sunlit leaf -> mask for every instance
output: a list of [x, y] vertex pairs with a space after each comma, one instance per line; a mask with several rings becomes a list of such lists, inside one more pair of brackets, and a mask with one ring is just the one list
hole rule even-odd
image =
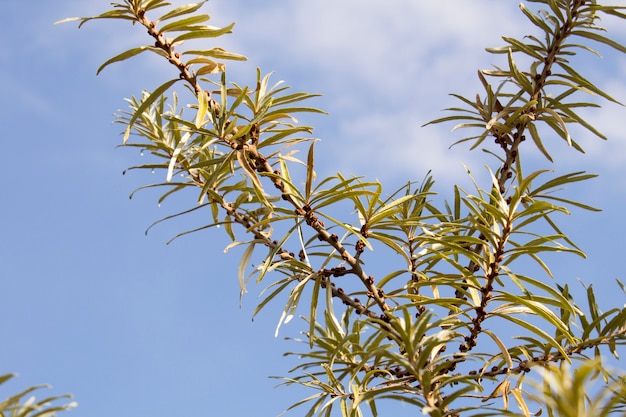
[[125, 131], [124, 130], [123, 143], [125, 144], [130, 136], [131, 130], [136, 120], [160, 97], [174, 84], [181, 79], [174, 79], [164, 83], [142, 100], [141, 104], [134, 112], [132, 116], [128, 122]]
[[141, 46], [143, 47], [133, 48], [117, 55], [115, 57], [111, 58], [99, 67], [97, 71], [97, 75], [107, 66], [112, 63], [122, 61], [139, 54], [147, 50], [152, 51], [160, 55], [165, 56], [165, 52], [161, 49], [150, 46]]
[[184, 30], [193, 31], [194, 29], [193, 25], [207, 21], [210, 19], [210, 15], [195, 15], [177, 21], [171, 22], [159, 28], [159, 31], [163, 33], [167, 32], [182, 31]]
[[248, 59], [245, 56], [231, 52], [227, 51], [222, 48], [217, 47], [207, 50], [187, 50], [181, 53], [184, 55], [193, 55], [210, 57], [218, 59], [224, 59], [244, 61]]
[[198, 29], [184, 33], [174, 38], [172, 42], [179, 42], [187, 40], [218, 37], [227, 33], [231, 33], [233, 28], [235, 24], [233, 23], [223, 28], [209, 27]]
[[166, 13], [159, 18], [158, 21], [162, 21], [166, 20], [183, 15], [192, 13], [196, 11], [204, 5], [208, 0], [203, 0], [197, 3], [184, 5], [176, 8]]
[[315, 178], [314, 163], [314, 148], [315, 142], [312, 142], [309, 148], [309, 151], [307, 157], [307, 165], [305, 187], [305, 199], [308, 201], [311, 195], [312, 185]]
[[611, 47], [622, 53], [626, 53], [626, 46], [620, 44], [611, 39], [601, 35], [597, 33], [584, 30], [573, 30], [571, 35], [574, 35], [590, 39], [600, 43], [602, 43]]

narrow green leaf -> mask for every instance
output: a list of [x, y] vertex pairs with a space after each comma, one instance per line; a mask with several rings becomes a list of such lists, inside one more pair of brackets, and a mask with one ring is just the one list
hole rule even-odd
[[579, 171], [577, 172], [569, 173], [552, 179], [548, 181], [536, 188], [532, 190], [531, 195], [535, 196], [552, 189], [576, 182], [589, 180], [597, 177], [597, 174], [587, 174], [583, 171]]
[[544, 156], [551, 162], [553, 162], [552, 158], [544, 146], [534, 123], [528, 123], [527, 127], [530, 133], [534, 143]]
[[252, 316], [253, 318], [273, 299], [279, 294], [280, 294], [289, 286], [293, 284], [293, 279], [289, 278], [285, 278], [285, 279], [275, 282], [263, 290], [261, 294], [265, 293], [268, 289], [273, 287], [277, 287], [273, 292], [266, 297], [258, 304], [253, 312]]
[[161, 0], [153, 0], [146, 2], [143, 4], [143, 8], [147, 11], [153, 10], [157, 8], [163, 7], [171, 5], [169, 2]]
[[369, 242], [369, 240], [362, 236], [357, 228], [349, 224], [341, 222], [325, 213], [319, 213], [321, 216], [334, 223], [351, 234], [362, 240], [365, 245], [368, 249], [373, 250], [373, 248]]
[[203, 0], [197, 3], [184, 5], [176, 8], [168, 12], [160, 17], [157, 21], [162, 21], [183, 15], [192, 13], [199, 9], [207, 0]]
[[7, 374], [0, 376], [0, 384], [2, 384], [11, 379], [12, 378], [13, 378], [17, 375], [10, 373], [12, 374]]
[[550, 285], [545, 283], [541, 280], [530, 277], [524, 275], [514, 274], [509, 270], [505, 269], [508, 276], [512, 278], [514, 277], [520, 280], [528, 283], [548, 293], [549, 295], [561, 309], [568, 311], [572, 316], [580, 316], [584, 313], [564, 295], [560, 292], [556, 290]]
[[533, 13], [522, 3], [520, 3], [519, 7], [524, 14], [533, 24], [541, 29], [546, 33], [551, 33], [553, 29], [549, 27], [545, 22], [545, 21], [538, 17]]
[[224, 50], [224, 49], [216, 47], [208, 50], [190, 50], [182, 52], [182, 54], [204, 56], [210, 57], [218, 59], [224, 59], [246, 61], [247, 59], [245, 56]]
[[[518, 51], [530, 56], [536, 59], [543, 59], [541, 52], [544, 52], [535, 50], [540, 48], [540, 47], [523, 42], [518, 40], [514, 38], [504, 36], [503, 39], [507, 42], [512, 45], [512, 51], [518, 52]], [[514, 71], [517, 71], [516, 67]]]
[[533, 88], [532, 84], [527, 77], [527, 76], [519, 71], [513, 59], [513, 55], [511, 50], [509, 50], [508, 57], [509, 67], [511, 72], [511, 76], [516, 80], [524, 91], [528, 93], [533, 93]]
[[255, 246], [256, 242], [252, 241], [247, 247], [244, 251], [241, 257], [238, 268], [238, 280], [240, 288], [240, 303], [241, 301], [241, 296], [245, 293], [247, 293], [246, 285], [247, 281], [245, 278], [245, 272], [247, 268], [250, 264], [250, 260], [254, 251]]
[[[527, 297], [514, 295], [509, 293], [508, 294], [502, 293], [493, 298], [496, 298], [510, 301], [513, 303], [520, 306], [526, 306], [534, 314], [540, 317], [562, 332], [567, 338], [570, 343], [575, 343], [574, 336], [568, 328], [555, 313], [542, 303], [532, 300]], [[558, 345], [549, 335], [546, 340], [553, 344]], [[534, 332], [539, 335], [543, 333], [544, 334], [547, 336], [547, 333]]]
[[204, 121], [208, 111], [209, 103], [208, 95], [202, 91], [201, 93], [197, 94], [198, 103], [198, 107], [195, 119], [195, 127], [198, 129], [202, 127], [205, 123]]
[[623, 45], [608, 38], [593, 32], [580, 30], [574, 30], [570, 34], [579, 36], [593, 40], [611, 47], [623, 53], [626, 53], [626, 46]]
[[273, 205], [271, 205], [267, 199], [262, 185], [258, 177], [254, 168], [250, 164], [247, 156], [245, 150], [236, 151], [236, 158], [239, 163], [240, 167], [246, 172], [247, 176], [252, 184], [256, 195], [258, 199], [263, 205], [269, 209], [273, 209]]
[[400, 207], [408, 201], [415, 199], [416, 195], [406, 195], [384, 206], [383, 206], [372, 215], [368, 218], [368, 225], [372, 226], [383, 220], [388, 219], [395, 213], [399, 211], [403, 207]]
[[603, 97], [608, 100], [617, 104], [624, 105], [603, 91], [599, 88], [593, 83], [588, 80], [570, 66], [564, 63], [558, 63], [569, 75], [571, 80], [579, 84], [583, 87]]
[[598, 4], [594, 4], [593, 7], [594, 10], [602, 12], [622, 19], [626, 19], [626, 14], [623, 13], [618, 10], [625, 10], [625, 6], [603, 6]]
[[170, 32], [189, 30], [190, 31], [194, 29], [193, 25], [205, 22], [209, 20], [210, 16], [206, 14], [201, 15], [196, 15], [172, 22], [169, 23], [159, 28], [159, 32], [163, 33]]
[[621, 310], [617, 309], [612, 310], [604, 314], [606, 315], [616, 313], [612, 319], [606, 323], [599, 336], [605, 337], [614, 332], [618, 331], [626, 326], [626, 308]]
[[174, 170], [176, 167], [178, 162], [178, 158], [181, 153], [187, 142], [191, 137], [191, 134], [187, 131], [183, 136], [178, 142], [172, 154], [168, 167], [166, 178], [166, 182], [170, 182], [174, 174]]
[[314, 163], [314, 150], [315, 140], [310, 145], [307, 157], [307, 168], [306, 172], [305, 193], [305, 198], [308, 202], [311, 196], [312, 184], [315, 178]]
[[349, 190], [337, 192], [325, 192], [324, 194], [320, 193], [316, 193], [316, 197], [325, 197], [323, 198], [315, 198], [315, 206], [311, 206], [314, 211], [316, 211], [323, 207], [336, 203], [336, 202], [348, 199], [353, 201], [357, 201], [358, 197], [366, 195], [371, 195], [374, 193], [370, 190], [362, 189], [358, 189], [354, 190]]
[[57, 24], [80, 20], [78, 27], [80, 28], [87, 22], [92, 20], [101, 19], [113, 19], [130, 20], [134, 22], [138, 19], [127, 9], [121, 10], [115, 9], [103, 13], [99, 15], [85, 18], [77, 17], [66, 18], [55, 22]]
[[226, 70], [224, 64], [220, 63], [213, 63], [211, 64], [202, 66], [195, 71], [195, 75], [198, 76], [209, 74], [213, 74], [222, 73]]
[[[495, 315], [503, 318], [528, 330], [533, 333], [537, 335], [546, 342], [550, 345], [556, 348], [561, 354], [565, 358], [569, 358], [566, 351], [560, 345], [557, 341], [546, 332], [540, 328], [531, 324], [526, 320], [517, 317], [510, 312], [505, 312], [503, 309], [502, 312], [498, 311], [495, 311], [489, 314], [491, 315]], [[544, 347], [542, 342], [542, 349]]]
[[299, 301], [304, 289], [313, 276], [315, 274], [309, 274], [300, 281], [291, 291], [286, 305], [282, 313], [276, 328], [275, 331], [275, 337], [277, 337], [281, 326], [289, 322], [293, 317], [297, 308]]
[[[314, 334], [314, 330], [315, 324], [317, 320], [316, 316], [320, 290], [323, 277], [320, 275], [316, 275], [315, 280], [312, 291], [310, 301], [310, 308], [308, 320], [309, 320], [309, 334], [312, 335]], [[309, 348], [312, 349], [314, 344], [313, 338], [309, 338]], [[327, 283], [328, 287], [330, 285]]]
[[165, 52], [159, 48], [156, 48], [152, 46], [142, 46], [137, 48], [133, 48], [122, 53], [117, 55], [114, 57], [108, 60], [99, 67], [97, 71], [97, 76], [104, 68], [112, 63], [122, 61], [139, 54], [147, 50], [154, 52], [162, 56], [166, 56]]
[[[537, 110], [537, 115], [541, 115], [543, 113], [547, 113], [551, 115], [553, 120], [556, 121], [561, 128], [563, 135], [562, 135], [570, 147], [572, 145], [572, 141], [568, 130], [565, 122], [561, 116], [557, 112], [551, 108], [547, 107], [542, 108]], [[546, 117], [541, 117], [542, 120], [546, 120]]]
[[146, 110], [174, 84], [181, 80], [178, 78], [166, 82], [153, 91], [151, 94], [142, 101], [140, 106], [136, 109], [129, 121], [128, 120], [127, 126], [124, 132], [123, 140], [123, 144], [126, 144], [131, 132], [131, 130], [135, 122]]
[[218, 28], [208, 27], [201, 29], [197, 29], [180, 35], [173, 40], [174, 43], [192, 39], [211, 38], [220, 36], [232, 32], [232, 29], [236, 23], [232, 23], [224, 28]]

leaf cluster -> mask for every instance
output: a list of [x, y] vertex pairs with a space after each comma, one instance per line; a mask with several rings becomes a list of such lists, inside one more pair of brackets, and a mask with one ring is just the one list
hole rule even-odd
[[[46, 388], [48, 386], [33, 386], [11, 396], [0, 402], [0, 415], [8, 417], [54, 417], [57, 412], [71, 409], [76, 406], [76, 402], [67, 402], [59, 405], [60, 400], [71, 399], [71, 396], [67, 395], [47, 397], [41, 400], [36, 400], [32, 393], [42, 388]], [[13, 373], [0, 376], [0, 385], [4, 384], [15, 376]]]
[[[455, 114], [429, 122], [434, 123], [458, 121], [454, 129], [465, 128], [479, 129], [479, 135], [464, 138], [455, 143], [473, 142], [471, 149], [481, 146], [486, 138], [491, 137], [502, 147], [523, 140], [527, 131], [536, 147], [548, 160], [553, 161], [542, 138], [547, 134], [540, 135], [540, 126], [545, 126], [569, 145], [582, 152], [582, 147], [573, 139], [568, 125], [575, 124], [583, 127], [597, 137], [607, 138], [578, 114], [579, 109], [600, 107], [597, 103], [579, 99], [579, 93], [600, 97], [615, 103], [620, 103], [575, 69], [570, 62], [580, 51], [601, 55], [586, 42], [598, 43], [612, 48], [620, 52], [626, 52], [624, 46], [603, 35], [604, 29], [596, 24], [602, 14], [624, 19], [623, 6], [603, 6], [594, 1], [581, 1], [531, 0], [542, 6], [535, 12], [520, 2], [520, 9], [524, 16], [537, 30], [538, 34], [529, 35], [522, 39], [504, 36], [505, 46], [487, 49], [489, 53], [506, 55], [506, 67], [479, 71], [478, 75], [485, 91], [474, 99], [453, 95], [463, 103], [463, 107], [448, 108]], [[518, 68], [515, 57], [530, 62], [526, 71]], [[494, 86], [489, 79], [496, 81]]]

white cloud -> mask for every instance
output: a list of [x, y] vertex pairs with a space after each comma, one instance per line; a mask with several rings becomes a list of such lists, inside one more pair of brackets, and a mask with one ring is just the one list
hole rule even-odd
[[[247, 55], [251, 60], [245, 64], [232, 63], [231, 80], [253, 83], [254, 66], [260, 65], [264, 72], [278, 70], [274, 80], [283, 79], [296, 89], [324, 93], [314, 104], [330, 112], [330, 116], [316, 120], [317, 134], [324, 140], [317, 149], [326, 156], [317, 160], [328, 160], [329, 170], [377, 176], [381, 179], [420, 178], [431, 168], [439, 180], [448, 183], [457, 180], [462, 169], [461, 161], [471, 166], [475, 175], [480, 175], [485, 158], [480, 150], [468, 155], [466, 144], [449, 151], [450, 144], [461, 137], [461, 133], [448, 134], [452, 124], [421, 128], [423, 123], [443, 115], [439, 110], [459, 104], [447, 94], [452, 92], [473, 96], [480, 88], [475, 72], [503, 59], [484, 52], [484, 47], [502, 45], [501, 35], [520, 36], [535, 29], [525, 19], [515, 3], [490, 0], [431, 2], [367, 0], [347, 0], [340, 2], [329, 0], [270, 1], [212, 0], [201, 11], [212, 15], [211, 25], [224, 25], [236, 20], [235, 33], [217, 40], [215, 44]], [[99, 59], [105, 59], [118, 52], [146, 42], [144, 30], [112, 32], [108, 25], [102, 30], [95, 21], [80, 38], [93, 38], [93, 31], [107, 39], [97, 53]], [[150, 65], [154, 61], [140, 58], [142, 74], [132, 76], [143, 81], [137, 88], [147, 88], [171, 75], [170, 67]], [[618, 137], [621, 133], [619, 108], [607, 107], [596, 122], [609, 136]], [[620, 71], [606, 71], [605, 87], [623, 100], [624, 60]], [[593, 162], [600, 162], [607, 151], [606, 143], [583, 140]], [[623, 163], [624, 142], [617, 139], [610, 142], [611, 159], [616, 167]], [[105, 70], [104, 78], [111, 82], [128, 73], [118, 64]], [[602, 69], [595, 57], [589, 63]], [[157, 81], [150, 84], [144, 78], [148, 75]], [[86, 15], [100, 12], [89, 8]], [[550, 149], [561, 150], [561, 143]]]
[[[461, 136], [446, 134], [453, 125], [419, 128], [424, 122], [441, 116], [440, 109], [458, 104], [446, 94], [454, 91], [472, 97], [480, 86], [475, 74], [478, 68], [486, 68], [504, 58], [483, 53], [484, 47], [502, 45], [501, 35], [520, 37], [536, 28], [529, 24], [513, 3], [484, 0], [471, 2], [452, 0], [445, 3], [401, 1], [392, 3], [375, 0], [363, 1], [349, 0], [339, 3], [328, 0], [291, 2], [281, 1], [265, 2], [263, 10], [233, 10], [239, 2], [229, 2], [233, 16], [244, 16], [234, 36], [254, 61], [258, 60], [291, 76], [305, 78], [306, 85], [317, 85], [326, 96], [321, 102], [323, 107], [331, 112], [327, 122], [329, 126], [323, 128], [324, 140], [332, 150], [332, 166], [353, 173], [398, 176], [406, 174], [413, 178], [431, 167], [446, 182], [457, 179], [461, 160], [474, 168], [486, 160], [480, 150], [469, 156], [461, 144], [456, 152], [448, 150], [449, 145]], [[604, 87], [618, 97], [622, 96], [624, 74], [610, 69], [615, 54], [611, 52], [603, 62], [583, 53], [579, 62], [590, 70], [590, 79], [597, 80], [601, 72]], [[590, 153], [594, 146], [606, 144], [585, 134], [581, 140], [590, 151], [586, 165], [602, 164], [608, 149], [616, 167], [623, 163], [624, 141], [612, 141], [610, 147], [600, 146], [598, 155]], [[608, 106], [599, 114], [590, 113], [606, 133], [614, 137], [621, 135], [620, 108]], [[575, 152], [563, 152], [563, 143], [558, 139], [548, 146], [566, 163]], [[300, 79], [288, 81], [297, 86]], [[604, 22], [612, 29], [610, 18]]]
[[453, 0], [444, 8], [441, 3], [405, 1], [390, 2], [378, 0], [333, 2], [329, 0], [288, 2], [278, 1], [264, 2], [263, 8], [248, 10], [242, 1], [216, 2], [217, 14], [233, 16], [237, 21], [234, 35], [228, 39], [229, 47], [247, 54], [252, 62], [277, 70], [280, 77], [291, 76], [297, 79], [287, 79], [288, 84], [297, 87], [303, 79], [308, 89], [326, 94], [318, 103], [331, 114], [316, 133], [324, 139], [317, 152], [325, 152], [332, 170], [340, 170], [349, 173], [375, 175], [382, 180], [404, 176], [413, 179], [421, 178], [431, 168], [444, 179], [457, 178], [462, 171], [461, 160], [473, 165], [460, 146], [457, 152], [447, 150], [455, 138], [446, 134], [453, 125], [419, 128], [423, 123], [441, 116], [440, 109], [457, 104], [447, 93], [454, 92], [470, 94], [479, 86], [476, 69], [488, 67], [493, 57], [484, 52], [484, 47], [501, 45], [500, 34], [520, 30], [519, 13], [515, 4], [485, 0], [472, 2]]

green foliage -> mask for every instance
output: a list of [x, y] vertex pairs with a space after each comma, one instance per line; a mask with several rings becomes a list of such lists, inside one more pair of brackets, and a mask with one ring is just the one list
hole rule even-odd
[[[624, 375], [617, 374], [606, 368], [598, 361], [586, 361], [573, 372], [567, 364], [563, 363], [559, 366], [552, 364], [543, 371], [543, 381], [542, 385], [536, 384], [535, 393], [531, 394], [539, 404], [545, 404], [548, 417], [558, 416], [563, 417], [605, 417], [618, 414], [621, 410], [623, 416], [626, 405], [626, 380]], [[599, 384], [594, 383], [599, 379], [604, 380]]]
[[[162, 171], [165, 181], [141, 187], [165, 189], [158, 202], [187, 189], [198, 192], [192, 207], [167, 219], [198, 210], [210, 210], [211, 223], [180, 235], [220, 225], [232, 240], [230, 247], [243, 247], [237, 275], [243, 295], [252, 277], [259, 283], [273, 277], [256, 311], [282, 296], [288, 299], [277, 328], [305, 310], [301, 360], [284, 383], [308, 386], [316, 393], [289, 408], [307, 404], [306, 416], [331, 415], [337, 409], [345, 416], [378, 415], [377, 402], [384, 399], [404, 401], [429, 416], [531, 415], [533, 407], [550, 415], [571, 416], [562, 401], [593, 416], [624, 412], [623, 375], [608, 375], [601, 361], [608, 352], [615, 355], [626, 342], [626, 308], [600, 310], [591, 286], [586, 288], [587, 301], [575, 300], [570, 287], [554, 284], [546, 255], [561, 252], [586, 256], [557, 225], [557, 218], [574, 207], [596, 210], [585, 203], [560, 196], [560, 188], [595, 177], [582, 171], [559, 175], [544, 169], [524, 173], [521, 158], [534, 146], [551, 162], [548, 140], [556, 136], [582, 152], [569, 127], [578, 124], [600, 139], [605, 137], [576, 112], [581, 108], [598, 106], [579, 97], [587, 93], [618, 102], [570, 66], [571, 57], [596, 42], [626, 53], [626, 48], [603, 35], [596, 22], [603, 14], [625, 19], [624, 7], [605, 6], [586, 0], [536, 0], [537, 10], [521, 3], [521, 11], [536, 32], [522, 39], [504, 37], [505, 46], [487, 50], [506, 57], [506, 67], [477, 72], [484, 92], [471, 99], [455, 94], [462, 106], [449, 109], [453, 114], [430, 123], [459, 122], [455, 127], [473, 132], [456, 143], [470, 142], [470, 150], [483, 146], [491, 157], [490, 182], [467, 191], [456, 185], [452, 200], [439, 207], [433, 202], [434, 183], [431, 177], [389, 192], [378, 182], [339, 174], [318, 180], [315, 171], [315, 141], [308, 126], [298, 126], [294, 113], [321, 111], [304, 104], [314, 94], [294, 92], [258, 70], [251, 87], [228, 82], [224, 60], [246, 58], [220, 48], [184, 50], [186, 40], [221, 37], [234, 27], [217, 28], [204, 25], [210, 16], [195, 13], [203, 3], [176, 8], [151, 21], [148, 16], [156, 9], [169, 5], [161, 0], [125, 0], [99, 16], [80, 19], [80, 25], [94, 19], [123, 19], [145, 28], [155, 45], [134, 47], [108, 60], [97, 70], [150, 50], [176, 68], [177, 77], [128, 101], [130, 109], [116, 118], [125, 127], [124, 146], [142, 149], [153, 156], [151, 162], [129, 168]], [[176, 83], [183, 83], [193, 95], [191, 116], [184, 113], [177, 93], [167, 94]], [[581, 392], [584, 383], [598, 374], [604, 377], [599, 397], [588, 399]], [[528, 373], [545, 377], [545, 389], [527, 391], [523, 386]], [[379, 276], [372, 275], [367, 266], [379, 263], [388, 269]], [[528, 276], [529, 263], [538, 264], [544, 275]], [[573, 376], [567, 370], [567, 363], [580, 363]], [[246, 237], [241, 241], [234, 226], [242, 228]], [[297, 159], [297, 150], [305, 150], [306, 160]], [[495, 140], [495, 150], [488, 147], [487, 138]], [[586, 361], [591, 351], [595, 359]]]
[[[0, 416], [7, 417], [54, 417], [58, 411], [68, 410], [76, 406], [76, 402], [71, 402], [63, 404], [58, 404], [60, 400], [71, 399], [70, 395], [48, 397], [42, 400], [37, 401], [31, 393], [47, 386], [34, 386], [24, 390], [17, 394], [11, 396], [0, 402]], [[15, 376], [14, 374], [0, 375], [0, 386]]]

